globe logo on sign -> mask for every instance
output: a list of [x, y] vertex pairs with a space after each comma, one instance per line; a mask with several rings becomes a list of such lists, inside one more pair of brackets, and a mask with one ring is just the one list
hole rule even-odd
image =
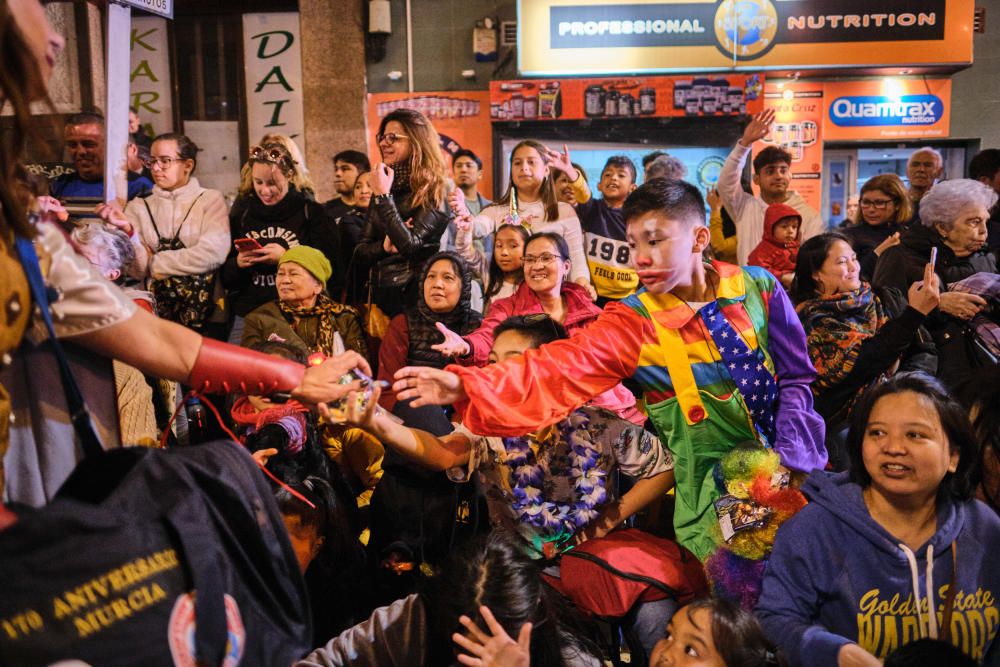
[[704, 189], [716, 187], [724, 161], [721, 157], [715, 156], [709, 156], [702, 160], [697, 167], [696, 172], [696, 177], [700, 187]]
[[718, 49], [729, 56], [735, 55], [738, 60], [749, 60], [759, 57], [768, 51], [774, 44], [778, 23], [777, 11], [770, 0], [722, 0], [717, 9], [714, 23]]

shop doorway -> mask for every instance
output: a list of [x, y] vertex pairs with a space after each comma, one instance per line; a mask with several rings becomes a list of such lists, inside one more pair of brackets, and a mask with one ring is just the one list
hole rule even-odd
[[823, 217], [829, 227], [834, 228], [845, 219], [849, 196], [857, 195], [867, 179], [885, 173], [896, 173], [908, 188], [908, 180], [906, 176], [906, 165], [911, 154], [920, 148], [931, 147], [941, 152], [944, 160], [944, 179], [964, 178], [968, 160], [977, 150], [976, 142], [947, 142], [931, 143], [923, 142], [919, 144], [827, 144], [824, 148], [823, 173]]

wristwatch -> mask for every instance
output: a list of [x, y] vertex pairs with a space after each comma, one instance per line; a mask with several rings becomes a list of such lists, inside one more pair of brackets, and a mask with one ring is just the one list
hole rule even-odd
[[378, 204], [382, 203], [382, 202], [391, 200], [391, 193], [384, 194], [374, 195], [372, 199], [373, 203]]

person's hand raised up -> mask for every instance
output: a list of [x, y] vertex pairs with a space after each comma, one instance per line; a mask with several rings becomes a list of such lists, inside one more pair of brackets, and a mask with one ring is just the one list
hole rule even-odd
[[517, 641], [511, 638], [486, 606], [480, 606], [480, 612], [491, 634], [484, 633], [468, 616], [461, 616], [459, 622], [467, 629], [467, 634], [453, 633], [452, 640], [468, 654], [458, 654], [458, 662], [471, 667], [530, 667], [530, 647], [532, 624], [527, 622], [519, 628]]
[[776, 113], [774, 109], [767, 109], [755, 115], [745, 129], [742, 137], [739, 143], [745, 147], [750, 147], [754, 143], [764, 138], [769, 133], [771, 126], [774, 121]]

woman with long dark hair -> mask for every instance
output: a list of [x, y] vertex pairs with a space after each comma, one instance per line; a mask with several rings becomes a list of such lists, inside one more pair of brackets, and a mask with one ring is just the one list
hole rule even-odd
[[996, 618], [996, 600], [1000, 592], [1000, 571], [995, 560], [1000, 544], [1000, 517], [973, 497], [978, 473], [978, 446], [966, 411], [937, 380], [920, 372], [897, 375], [866, 393], [854, 411], [848, 441], [851, 471], [838, 474], [815, 469], [801, 488], [811, 502], [779, 529], [763, 580], [763, 591], [755, 612], [769, 638], [783, 651], [792, 667], [877, 666], [892, 651], [907, 640], [944, 638], [983, 665], [996, 665], [998, 625], [985, 619]]
[[391, 318], [417, 302], [419, 289], [419, 271], [426, 260], [438, 250], [441, 238], [452, 217], [445, 204], [445, 164], [441, 154], [438, 134], [428, 119], [421, 113], [410, 109], [396, 109], [382, 118], [377, 135], [382, 162], [372, 166], [370, 181], [373, 194], [365, 227], [353, 255], [361, 270], [369, 272], [374, 302]]
[[455, 649], [452, 634], [466, 631], [460, 620], [463, 616], [482, 622], [480, 608], [486, 606], [509, 635], [516, 636], [525, 623], [532, 623], [529, 657], [531, 667], [596, 667], [601, 664], [591, 643], [583, 639], [574, 629], [582, 625], [556, 594], [543, 583], [537, 567], [505, 532], [496, 529], [486, 537], [471, 542], [452, 553], [438, 576], [427, 578], [420, 592], [375, 610], [368, 620], [344, 632], [296, 663], [296, 667], [381, 667], [387, 665], [404, 665], [418, 667], [455, 664]]

